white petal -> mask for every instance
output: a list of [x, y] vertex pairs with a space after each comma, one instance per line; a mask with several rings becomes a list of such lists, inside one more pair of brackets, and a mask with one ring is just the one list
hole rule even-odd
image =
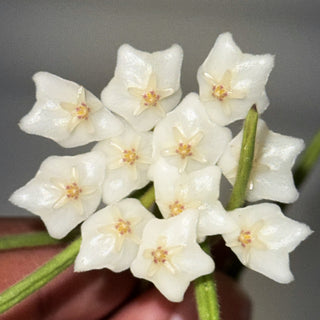
[[209, 235], [215, 235], [233, 231], [236, 227], [235, 224], [228, 214], [227, 214], [220, 201], [217, 201], [209, 206], [204, 210], [200, 210], [200, 216], [198, 226], [198, 238], [202, 238]]
[[180, 78], [181, 68], [183, 56], [183, 50], [179, 45], [175, 44], [169, 48], [165, 50], [152, 53], [153, 71], [157, 76], [157, 86], [161, 89], [171, 88], [176, 92], [180, 87]]
[[288, 283], [294, 280], [293, 276], [290, 270], [289, 263], [289, 257], [288, 253], [280, 251], [282, 250], [276, 251], [268, 251], [252, 250], [250, 253], [250, 259], [248, 265], [249, 268], [258, 272], [280, 283]]
[[305, 240], [312, 232], [306, 224], [298, 222], [286, 217], [281, 213], [280, 208], [278, 208], [279, 212], [279, 217], [275, 217], [271, 219], [269, 219], [265, 226], [260, 230], [259, 235], [259, 239], [268, 245], [269, 250], [275, 250], [284, 249], [288, 252], [292, 251], [299, 245], [301, 241]]
[[266, 199], [286, 203], [292, 203], [298, 199], [299, 194], [295, 187], [293, 177], [291, 171], [282, 169], [282, 170], [273, 171], [269, 170], [266, 172], [256, 173], [247, 192], [246, 199], [251, 202], [257, 201], [262, 199]]
[[[274, 58], [271, 54], [261, 55], [257, 55], [243, 54], [241, 61], [236, 66], [234, 73], [234, 77], [232, 81], [232, 88], [246, 93], [245, 99], [241, 100], [234, 99], [233, 112], [237, 112], [238, 108], [244, 110], [241, 112], [245, 112], [244, 104], [248, 105], [246, 113], [253, 104], [256, 104], [258, 112], [261, 113], [266, 109], [269, 104], [266, 98], [264, 89], [269, 77], [269, 75], [274, 65]], [[243, 119], [247, 115], [235, 114], [234, 118]]]
[[224, 33], [220, 34], [215, 43], [208, 56], [205, 60], [203, 64], [200, 68], [198, 72], [198, 77], [200, 77], [202, 72], [208, 72], [210, 75], [215, 76], [217, 81], [221, 80], [226, 70], [231, 69], [238, 63], [242, 55], [242, 53], [238, 46], [235, 43], [230, 33]]
[[138, 50], [127, 44], [123, 44], [118, 51], [117, 64], [115, 72], [115, 76], [122, 79], [126, 82], [126, 87], [132, 87], [145, 88], [147, 85], [149, 77], [152, 72], [152, 58], [150, 53], [145, 52]]
[[146, 175], [147, 169], [148, 168], [144, 168], [145, 174], [138, 173], [137, 179], [133, 179], [134, 175], [131, 168], [122, 167], [108, 172], [104, 181], [103, 186], [103, 199], [104, 203], [109, 204], [122, 199], [128, 195], [133, 191], [142, 188], [148, 184], [149, 180]]

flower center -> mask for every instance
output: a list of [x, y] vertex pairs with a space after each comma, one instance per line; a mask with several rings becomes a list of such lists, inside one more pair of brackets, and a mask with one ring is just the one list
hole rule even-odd
[[153, 258], [153, 262], [156, 264], [160, 263], [163, 264], [167, 261], [168, 255], [168, 251], [164, 249], [160, 246], [158, 246], [157, 249], [152, 251], [151, 254]]
[[115, 229], [122, 235], [133, 232], [132, 231], [131, 228], [131, 223], [128, 221], [124, 220], [120, 218], [119, 218], [116, 224], [115, 225]]
[[238, 238], [238, 240], [241, 244], [242, 247], [245, 247], [251, 243], [253, 239], [252, 238], [251, 232], [250, 231], [246, 231], [242, 230]]
[[83, 120], [88, 120], [90, 109], [85, 103], [81, 103], [81, 105], [77, 106], [76, 109], [75, 108], [77, 118]]
[[223, 85], [216, 85], [212, 86], [212, 96], [216, 98], [220, 101], [222, 101], [228, 96], [228, 92], [224, 87]]
[[78, 199], [80, 194], [82, 191], [82, 190], [75, 182], [71, 184], [66, 186], [65, 188], [66, 190], [66, 196], [71, 199], [77, 200]]
[[185, 208], [183, 204], [182, 204], [178, 201], [176, 200], [173, 204], [169, 205], [170, 213], [171, 216], [176, 216], [180, 214], [180, 213], [184, 211]]
[[153, 90], [152, 90], [148, 92], [144, 94], [143, 93], [144, 105], [147, 106], [157, 106], [157, 104], [160, 98], [160, 95], [157, 95], [155, 91]]
[[133, 148], [130, 150], [124, 150], [123, 153], [123, 159], [122, 157], [123, 162], [127, 163], [127, 164], [131, 165], [135, 164], [135, 161], [139, 159], [139, 156], [137, 154], [135, 149]]
[[192, 146], [189, 144], [179, 143], [177, 150], [176, 148], [176, 153], [177, 153], [182, 157], [180, 158], [184, 159], [188, 156], [192, 156]]

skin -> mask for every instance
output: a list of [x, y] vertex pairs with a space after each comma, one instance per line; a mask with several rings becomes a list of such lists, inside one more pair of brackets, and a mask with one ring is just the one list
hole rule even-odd
[[[0, 320], [31, 319], [35, 320], [88, 319], [100, 319], [121, 320], [125, 319], [136, 320], [195, 320], [197, 317], [192, 285], [187, 292], [184, 301], [180, 303], [172, 303], [168, 301], [153, 287], [142, 294], [132, 298], [132, 294], [138, 281], [132, 277], [129, 272], [116, 273], [106, 270], [98, 270], [81, 273], [74, 273], [71, 266], [41, 289], [0, 316]], [[0, 252], [0, 293], [45, 262], [61, 250], [62, 246], [55, 245], [37, 248], [21, 249]], [[217, 281], [219, 300], [221, 307], [222, 320], [250, 320], [250, 302], [247, 296], [235, 282], [224, 274], [216, 272], [215, 276]], [[5, 218], [0, 220], [0, 235], [43, 230], [43, 226], [38, 219], [20, 218]]]

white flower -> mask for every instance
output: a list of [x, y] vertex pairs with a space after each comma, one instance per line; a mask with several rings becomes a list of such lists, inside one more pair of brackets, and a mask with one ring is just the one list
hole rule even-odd
[[106, 176], [103, 185], [103, 201], [108, 204], [118, 201], [126, 196], [134, 190], [142, 188], [150, 181], [147, 176], [148, 170], [152, 160], [152, 132], [138, 132], [127, 125], [124, 131], [121, 135], [99, 142], [93, 149], [104, 153], [106, 157]]
[[64, 147], [74, 147], [86, 144], [90, 142], [102, 140], [114, 135], [120, 134], [123, 129], [121, 122], [104, 107], [100, 100], [81, 86], [75, 83], [46, 72], [39, 72], [34, 75], [33, 79], [36, 85], [36, 96], [37, 100], [31, 111], [25, 116], [21, 120], [19, 124], [21, 129], [28, 133], [40, 135], [52, 139]]
[[169, 165], [163, 160], [158, 162], [158, 165], [154, 167], [152, 175], [154, 179], [155, 193], [156, 201], [164, 218], [170, 218], [184, 213], [189, 209], [197, 209], [193, 212], [199, 213], [199, 218], [197, 232], [198, 239], [203, 240], [204, 236], [230, 232], [234, 226], [231, 218], [226, 213], [222, 205], [218, 200], [219, 194], [221, 171], [217, 166], [212, 166], [186, 174], [180, 175], [177, 168]]
[[228, 143], [231, 139], [231, 133], [229, 129], [215, 124], [210, 121], [197, 94], [191, 92], [183, 100], [176, 109], [168, 114], [166, 118], [159, 122], [155, 128], [154, 133], [154, 161], [156, 161], [161, 157], [165, 158], [168, 163], [179, 168], [180, 172], [189, 172], [203, 168], [209, 165], [214, 165], [218, 160], [224, 151]]
[[280, 283], [287, 283], [293, 280], [293, 276], [290, 270], [289, 263], [289, 253], [294, 250], [299, 243], [312, 233], [309, 227], [284, 216], [279, 207], [274, 204], [265, 203], [254, 205], [243, 208], [230, 211], [230, 214], [239, 227], [231, 233], [222, 234], [226, 244], [232, 249], [242, 263], [248, 267]]
[[234, 42], [230, 33], [223, 33], [218, 37], [214, 46], [211, 50], [208, 56], [200, 67], [197, 76], [199, 84], [200, 99], [203, 101], [209, 116], [212, 120], [221, 125], [226, 125], [239, 119], [244, 119], [252, 105], [256, 104], [258, 112], [261, 113], [268, 107], [269, 101], [265, 92], [265, 86], [274, 63], [274, 57], [268, 54], [264, 55], [258, 55], [244, 54]]
[[151, 53], [140, 51], [135, 49], [128, 44], [124, 44], [119, 48], [118, 53], [117, 64], [114, 77], [105, 88], [102, 92], [102, 101], [113, 111], [125, 118], [136, 130], [145, 131], [152, 129], [158, 120], [164, 117], [166, 113], [174, 108], [181, 98], [180, 79], [180, 71], [182, 62], [183, 54], [181, 47], [175, 44], [167, 50]]
[[103, 155], [97, 152], [92, 152], [81, 155], [61, 157], [55, 156], [48, 157], [41, 165], [35, 177], [24, 186], [13, 193], [10, 199], [15, 205], [22, 207], [37, 215], [39, 215], [45, 224], [50, 235], [55, 238], [62, 238], [77, 225], [88, 217], [95, 211], [101, 200], [101, 186], [104, 178], [105, 166], [105, 161]]
[[[302, 150], [304, 146], [303, 140], [275, 133], [268, 129], [268, 128], [263, 120], [258, 120], [254, 158], [246, 198], [249, 201], [257, 201], [263, 199], [267, 199], [287, 203], [294, 202], [298, 197], [298, 192], [295, 187], [292, 174], [291, 169], [297, 156]], [[224, 174], [231, 184], [234, 184], [237, 172], [238, 164], [240, 153], [243, 131], [241, 131], [230, 143], [218, 164]]]
[[124, 199], [124, 200], [100, 210], [93, 215], [86, 221], [81, 226], [82, 241], [80, 251], [75, 261], [75, 271], [85, 271], [95, 269], [107, 268], [115, 272], [120, 272], [129, 268], [132, 261], [136, 256], [145, 224], [155, 217], [149, 211], [144, 208], [138, 200], [134, 199]]
[[214, 269], [214, 262], [200, 247], [196, 241], [197, 215], [189, 209], [185, 214], [174, 217], [170, 219], [155, 219], [150, 221], [146, 226], [143, 233], [142, 240], [137, 257], [132, 263], [131, 268], [132, 273], [137, 277], [146, 279], [152, 282], [167, 299], [174, 302], [180, 302], [190, 282], [196, 278], [205, 274], [211, 273]]

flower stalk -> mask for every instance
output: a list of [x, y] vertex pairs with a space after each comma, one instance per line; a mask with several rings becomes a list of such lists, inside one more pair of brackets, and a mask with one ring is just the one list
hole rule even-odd
[[[195, 293], [198, 311], [198, 315], [200, 320], [220, 320], [219, 310], [219, 306], [217, 292], [216, 284], [212, 272], [211, 274], [203, 276], [195, 280]], [[204, 251], [208, 254], [210, 254], [210, 248], [207, 241], [200, 245]]]
[[14, 285], [9, 288], [0, 295], [0, 314], [4, 312], [27, 297], [34, 292], [39, 289], [63, 271], [73, 263], [75, 258], [78, 253], [80, 247], [81, 239], [80, 237], [75, 240], [65, 249], [44, 265], [28, 276], [21, 281]]
[[[79, 252], [81, 241], [81, 236], [75, 240], [67, 247], [44, 265], [39, 268], [22, 280], [9, 288], [0, 294], [0, 315], [6, 311], [36, 291], [42, 287], [62, 272], [73, 263]], [[60, 243], [75, 235], [72, 233], [67, 237], [62, 240], [58, 240], [52, 239], [49, 235], [44, 232], [39, 232], [32, 234], [24, 234], [20, 236], [16, 235], [4, 237], [0, 239], [0, 248], [9, 249], [29, 246], [44, 245]], [[150, 207], [154, 201], [154, 189], [152, 185], [139, 199], [146, 208]], [[7, 239], [2, 243], [1, 242], [3, 238]], [[23, 244], [23, 240], [25, 240], [26, 244]], [[17, 237], [17, 241], [13, 240]]]
[[40, 246], [52, 245], [61, 244], [69, 242], [79, 235], [79, 229], [77, 228], [71, 232], [68, 236], [60, 240], [52, 238], [46, 231], [34, 232], [30, 233], [18, 234], [13, 234], [0, 237], [0, 251], [14, 249], [31, 247]]
[[315, 165], [319, 157], [320, 153], [320, 131], [318, 131], [313, 138], [311, 142], [304, 152], [298, 164], [294, 173], [294, 180], [297, 188], [301, 185]]
[[149, 209], [154, 202], [155, 200], [155, 192], [154, 187], [153, 185], [149, 187], [143, 195], [139, 198], [141, 203], [145, 208]]
[[247, 116], [245, 120], [243, 132], [243, 137], [240, 156], [236, 180], [227, 206], [227, 210], [229, 211], [240, 207], [244, 205], [247, 187], [251, 171], [253, 158], [254, 158], [255, 140], [258, 117], [256, 106], [257, 105], [253, 105], [249, 111]]
[[[246, 118], [244, 125], [244, 130], [241, 150], [237, 175], [236, 181], [227, 207], [228, 211], [242, 206], [245, 200], [245, 195], [250, 175], [254, 153], [255, 139], [258, 117], [256, 106], [253, 105]], [[195, 289], [198, 312], [200, 320], [220, 320], [219, 311], [219, 307], [215, 281], [212, 274], [209, 275], [206, 275], [199, 278], [195, 281]], [[202, 248], [208, 253], [210, 253], [210, 248], [207, 241], [202, 244]]]

